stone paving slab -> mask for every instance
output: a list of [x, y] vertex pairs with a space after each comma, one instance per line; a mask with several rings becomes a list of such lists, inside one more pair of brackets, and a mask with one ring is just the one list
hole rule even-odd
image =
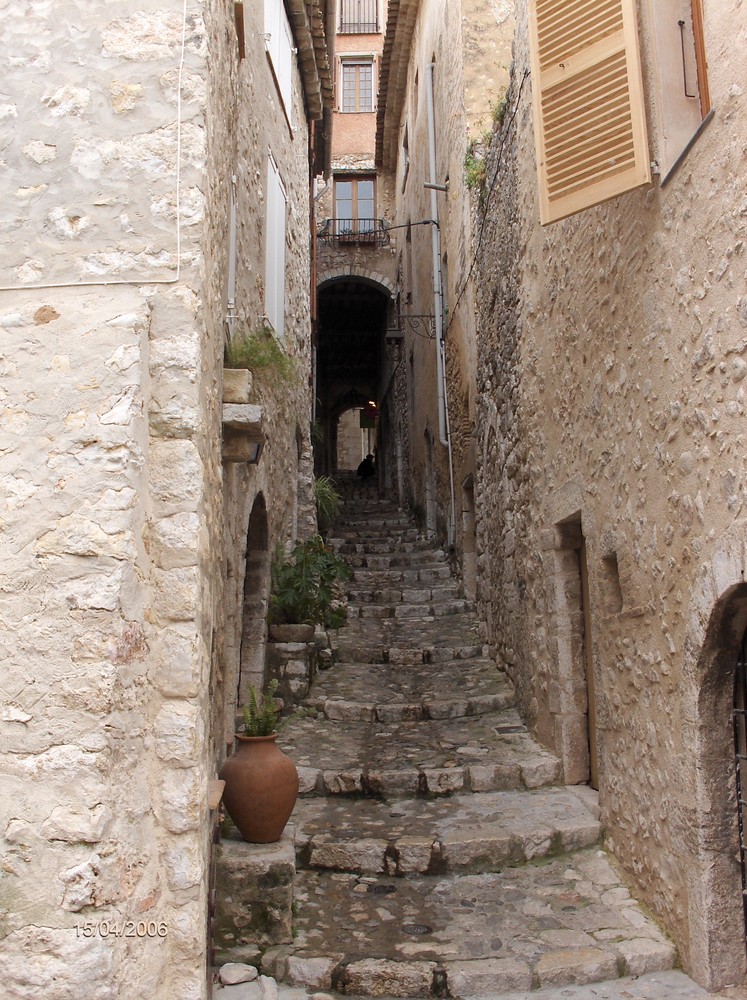
[[533, 792], [505, 792], [463, 795], [426, 801], [400, 800], [300, 799], [291, 817], [296, 829], [296, 852], [301, 866], [370, 874], [382, 873], [399, 876], [439, 872], [491, 872], [553, 853], [568, 852], [597, 844], [600, 834], [596, 793], [586, 788], [566, 787]]
[[427, 621], [407, 620], [396, 618], [369, 619], [351, 616], [346, 623], [330, 640], [336, 657], [339, 661], [356, 662], [426, 663], [477, 657], [484, 655], [484, 646], [480, 638], [478, 620], [473, 612], [447, 614]]
[[[297, 873], [295, 939], [293, 946], [281, 946], [265, 954], [268, 974], [300, 983], [304, 960], [328, 958], [329, 980], [318, 980], [319, 988], [333, 988], [347, 982], [347, 967], [356, 966], [356, 977], [350, 991], [373, 996], [394, 992], [385, 986], [394, 976], [412, 976], [416, 991], [398, 995], [425, 996], [447, 989], [455, 996], [489, 996], [503, 992], [602, 981], [626, 974], [638, 975], [671, 968], [676, 958], [673, 946], [633, 900], [604, 851], [592, 849], [491, 874], [442, 877], [425, 876], [394, 880], [337, 873], [301, 872]], [[433, 973], [430, 989], [424, 988], [428, 969]]]
[[467, 660], [414, 664], [405, 669], [396, 664], [338, 663], [317, 677], [311, 694], [304, 703], [329, 717], [341, 721], [372, 720], [393, 721], [397, 719], [452, 718], [481, 714], [510, 707], [513, 702], [513, 686], [507, 676], [489, 658], [474, 658]]
[[[491, 993], [486, 995], [495, 1000], [747, 1000], [747, 987], [733, 987], [717, 993], [707, 992], [681, 971], [671, 970], [586, 985], [526, 992]], [[336, 1000], [332, 993], [278, 984], [277, 1000]], [[234, 994], [216, 985], [212, 1000], [243, 1000], [238, 993]], [[346, 1000], [361, 1000], [360, 995], [345, 994]], [[382, 997], [381, 1000], [395, 1000], [390, 997]]]
[[347, 722], [343, 724], [323, 718], [291, 718], [281, 731], [279, 745], [291, 756], [299, 770], [302, 794], [442, 795], [463, 791], [479, 792], [540, 787], [557, 783], [560, 775], [560, 763], [556, 757], [539, 746], [526, 730], [514, 708], [478, 716], [418, 722]]

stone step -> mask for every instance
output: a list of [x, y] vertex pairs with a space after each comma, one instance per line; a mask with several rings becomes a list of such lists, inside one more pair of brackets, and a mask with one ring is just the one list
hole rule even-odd
[[405, 569], [428, 567], [447, 562], [444, 550], [429, 548], [423, 550], [413, 551], [391, 551], [387, 553], [379, 554], [351, 553], [345, 555], [345, 561], [355, 569], [361, 568], [365, 569], [384, 570], [396, 568]]
[[355, 555], [384, 555], [392, 553], [404, 554], [409, 553], [421, 553], [436, 551], [437, 547], [430, 542], [417, 537], [417, 532], [413, 532], [414, 537], [409, 539], [402, 536], [405, 532], [398, 532], [395, 537], [362, 539], [358, 537], [345, 540], [339, 539], [330, 540], [330, 544], [344, 557]]
[[383, 723], [374, 721], [347, 722], [342, 726], [338, 721], [304, 715], [290, 718], [281, 731], [279, 744], [297, 764], [302, 795], [362, 795], [436, 797], [461, 792], [477, 793], [525, 788], [533, 789], [556, 784], [560, 776], [560, 760], [534, 742], [514, 709], [499, 711], [463, 718]]
[[480, 658], [413, 665], [404, 671], [396, 664], [338, 663], [317, 676], [311, 693], [304, 704], [330, 719], [341, 721], [395, 721], [456, 718], [483, 714], [512, 707], [514, 695], [513, 686], [507, 676], [489, 658]]
[[425, 582], [419, 586], [415, 585], [404, 589], [393, 587], [382, 589], [377, 589], [370, 587], [363, 589], [349, 589], [347, 595], [351, 604], [358, 605], [372, 604], [377, 605], [391, 605], [395, 603], [424, 604], [443, 601], [452, 601], [461, 597], [459, 582], [443, 582], [438, 586], [434, 587], [431, 582]]
[[299, 799], [291, 819], [295, 827], [297, 867], [335, 870], [364, 875], [385, 874], [398, 877], [420, 874], [443, 874], [457, 872], [492, 872], [543, 857], [572, 851], [597, 844], [601, 833], [597, 795], [585, 785], [531, 792], [496, 792], [479, 795], [461, 795], [427, 801], [403, 800]]
[[371, 588], [393, 586], [402, 583], [409, 587], [418, 583], [429, 584], [441, 584], [451, 579], [451, 570], [448, 563], [434, 563], [428, 566], [425, 561], [417, 567], [397, 567], [385, 569], [370, 569], [366, 567], [352, 567], [352, 581]]
[[335, 526], [334, 534], [330, 539], [331, 544], [354, 542], [379, 544], [390, 541], [393, 537], [401, 541], [418, 541], [422, 535], [419, 530], [406, 515], [395, 519], [390, 519], [385, 522], [369, 523], [357, 525], [338, 522]]
[[[674, 969], [582, 985], [566, 986], [560, 995], [556, 986], [536, 991], [514, 990], [497, 994], [492, 990], [492, 978], [488, 968], [485, 983], [490, 1000], [575, 1000], [747, 1000], [747, 988], [731, 987], [727, 991], [716, 993], [708, 992], [699, 986], [683, 972]], [[214, 986], [213, 1000], [295, 1000], [306, 1000], [319, 992], [312, 986], [308, 992], [304, 987], [289, 986], [281, 983], [274, 986], [277, 991], [267, 995], [262, 991], [247, 992], [245, 984], [233, 986]], [[344, 994], [346, 1000], [362, 1000], [361, 995]], [[344, 996], [325, 991], [331, 1000]], [[471, 977], [470, 984], [479, 986], [481, 981]], [[264, 978], [265, 983], [274, 984], [275, 980]], [[383, 996], [380, 1000], [395, 1000]]]
[[402, 602], [386, 604], [372, 603], [366, 603], [358, 604], [351, 602], [348, 607], [348, 621], [358, 618], [379, 620], [386, 619], [421, 619], [426, 620], [467, 613], [475, 611], [475, 603], [462, 598], [432, 600], [426, 603], [406, 603]]
[[286, 983], [368, 996], [427, 997], [497, 996], [509, 990], [530, 990], [606, 981], [621, 976], [671, 969], [677, 957], [672, 945], [632, 899], [604, 850], [591, 848], [493, 873], [437, 876], [425, 875], [402, 878], [310, 871], [296, 872], [294, 944], [274, 946], [263, 954], [262, 971]]
[[448, 614], [423, 621], [415, 619], [389, 618], [371, 619], [356, 617], [354, 612], [344, 626], [330, 638], [335, 657], [338, 661], [379, 663], [386, 662], [404, 664], [431, 663], [475, 658], [483, 655], [483, 644], [480, 638], [479, 621], [473, 612]]

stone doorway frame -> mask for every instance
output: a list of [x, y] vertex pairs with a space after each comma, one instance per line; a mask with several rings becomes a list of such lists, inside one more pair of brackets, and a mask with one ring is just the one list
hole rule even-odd
[[591, 640], [591, 607], [584, 613], [581, 551], [585, 543], [581, 511], [577, 510], [554, 524], [553, 573], [547, 587], [553, 589], [551, 602], [553, 626], [550, 639], [555, 667], [555, 676], [548, 707], [553, 720], [552, 741], [563, 767], [564, 781], [568, 784], [584, 784], [590, 781], [589, 712], [587, 674], [593, 664], [593, 648], [587, 659], [586, 646]]
[[738, 844], [732, 715], [734, 678], [738, 648], [747, 625], [747, 551], [747, 522], [741, 521], [717, 543], [708, 563], [704, 563], [693, 585], [685, 635], [683, 659], [683, 744], [692, 750], [691, 770], [685, 777], [695, 794], [695, 813], [683, 832], [687, 894], [688, 941], [683, 943], [683, 963], [687, 972], [708, 990], [747, 982], [747, 959]]

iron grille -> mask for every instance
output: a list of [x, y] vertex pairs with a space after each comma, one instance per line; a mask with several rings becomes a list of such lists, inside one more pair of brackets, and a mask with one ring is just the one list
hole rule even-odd
[[325, 244], [338, 246], [353, 245], [372, 245], [380, 247], [389, 245], [390, 237], [386, 222], [382, 219], [336, 219], [332, 218], [325, 220], [317, 235], [318, 239]]
[[743, 797], [747, 791], [747, 629], [743, 636], [738, 655], [734, 686], [734, 705], [733, 718], [735, 749], [737, 805], [742, 883], [742, 893], [745, 928], [747, 932], [747, 845], [745, 841], [745, 835], [747, 800]]
[[370, 34], [378, 32], [378, 0], [342, 0], [341, 5], [340, 24], [339, 31], [343, 34], [351, 34], [355, 33]]

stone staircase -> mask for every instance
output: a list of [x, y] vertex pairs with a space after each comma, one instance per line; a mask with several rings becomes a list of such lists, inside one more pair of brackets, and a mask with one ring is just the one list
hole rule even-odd
[[589, 787], [562, 785], [559, 761], [532, 739], [515, 710], [511, 683], [481, 646], [475, 612], [452, 577], [445, 553], [423, 538], [405, 513], [356, 484], [358, 492], [336, 528], [334, 546], [353, 564], [348, 622], [334, 640], [335, 663], [318, 677], [302, 711], [283, 728], [280, 743], [298, 764], [302, 793], [293, 816], [295, 860], [292, 940], [265, 949], [260, 968], [298, 996], [323, 990], [369, 997], [479, 997], [599, 982], [671, 969], [677, 957], [671, 944], [634, 901], [601, 845], [596, 795]]

